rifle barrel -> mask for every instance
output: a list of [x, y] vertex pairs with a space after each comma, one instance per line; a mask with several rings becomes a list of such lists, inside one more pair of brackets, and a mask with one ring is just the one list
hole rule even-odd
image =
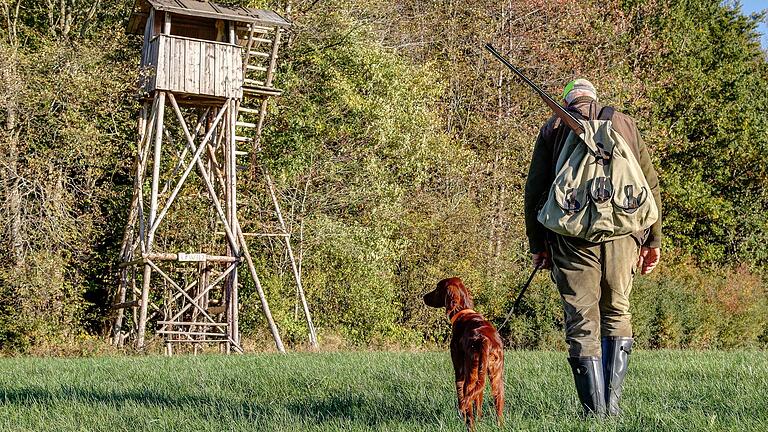
[[490, 43], [486, 43], [485, 48], [533, 89], [554, 112], [557, 116], [571, 128], [578, 136], [584, 133], [583, 127], [575, 117], [561, 106], [545, 92], [529, 79], [519, 70], [503, 57], [501, 55]]

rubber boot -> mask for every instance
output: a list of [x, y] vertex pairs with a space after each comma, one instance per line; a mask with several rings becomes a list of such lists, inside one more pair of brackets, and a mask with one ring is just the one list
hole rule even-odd
[[570, 357], [568, 360], [571, 366], [579, 399], [584, 409], [586, 415], [604, 416], [605, 412], [605, 396], [604, 379], [601, 360], [601, 357]]
[[621, 412], [619, 406], [622, 390], [622, 386], [627, 370], [629, 357], [633, 343], [633, 339], [629, 337], [602, 337], [602, 355], [605, 389], [605, 397], [607, 414], [611, 416], [618, 416]]

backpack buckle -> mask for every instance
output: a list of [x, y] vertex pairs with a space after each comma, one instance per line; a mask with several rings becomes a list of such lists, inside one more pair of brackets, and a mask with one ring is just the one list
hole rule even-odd
[[630, 214], [636, 212], [640, 205], [643, 200], [643, 192], [642, 188], [636, 197], [634, 194], [634, 189], [633, 185], [626, 185], [624, 189], [625, 194], [625, 198], [623, 204], [623, 210]]
[[590, 194], [593, 200], [596, 204], [600, 204], [604, 203], [608, 201], [612, 198], [613, 194], [613, 188], [611, 183], [609, 179], [605, 177], [598, 177], [593, 180], [590, 190]]
[[595, 142], [596, 149], [594, 152], [590, 151], [595, 159], [595, 163], [599, 165], [604, 166], [610, 163], [611, 155], [605, 148], [603, 144], [599, 142]]
[[581, 210], [582, 204], [576, 199], [575, 188], [570, 188], [566, 193], [563, 208], [567, 215], [572, 215]]

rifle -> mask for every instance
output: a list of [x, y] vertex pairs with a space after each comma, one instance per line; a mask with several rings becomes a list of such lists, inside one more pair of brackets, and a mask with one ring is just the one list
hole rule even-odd
[[554, 100], [545, 92], [525, 76], [514, 66], [505, 59], [501, 55], [490, 43], [486, 43], [485, 48], [506, 66], [510, 69], [535, 91], [543, 100], [566, 125], [578, 135], [584, 134], [584, 129], [577, 119]]

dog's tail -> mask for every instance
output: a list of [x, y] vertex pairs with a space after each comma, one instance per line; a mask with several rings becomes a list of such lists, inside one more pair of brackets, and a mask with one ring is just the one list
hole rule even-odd
[[467, 375], [470, 379], [465, 384], [465, 394], [463, 412], [469, 412], [472, 408], [473, 402], [477, 408], [478, 417], [480, 416], [483, 399], [483, 394], [489, 365], [490, 341], [486, 338], [482, 338], [476, 342], [478, 344], [477, 349], [473, 350], [470, 368]]

